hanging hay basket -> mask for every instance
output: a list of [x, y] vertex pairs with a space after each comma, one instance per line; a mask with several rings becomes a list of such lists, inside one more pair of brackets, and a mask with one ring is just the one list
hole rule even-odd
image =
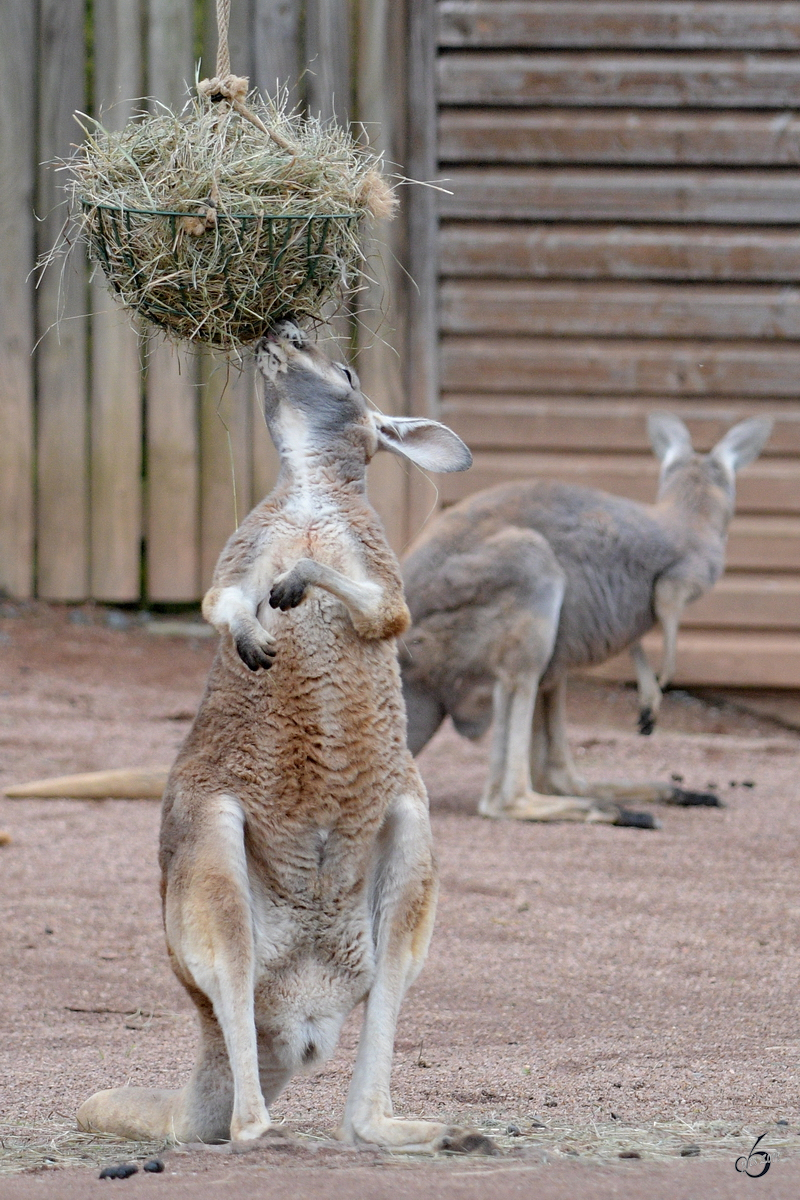
[[[179, 116], [164, 108], [114, 133], [97, 126], [70, 162], [74, 208], [90, 252], [124, 306], [178, 339], [230, 350], [258, 339], [276, 320], [288, 315], [315, 323], [359, 286], [364, 259], [359, 237], [362, 220], [391, 216], [396, 197], [380, 172], [378, 161], [336, 125], [288, 113], [281, 105], [246, 96], [246, 81], [230, 76], [200, 84], [201, 93]], [[227, 94], [208, 95], [208, 88], [224, 86]]]

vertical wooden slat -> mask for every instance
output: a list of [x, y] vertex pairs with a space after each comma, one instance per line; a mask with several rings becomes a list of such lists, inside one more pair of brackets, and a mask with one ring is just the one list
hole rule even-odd
[[[91, 368], [91, 596], [104, 601], [136, 601], [140, 596], [142, 512], [142, 425], [141, 374], [138, 338], [130, 319], [115, 302], [99, 269], [92, 283]], [[120, 129], [128, 121], [135, 106], [131, 102], [142, 95], [141, 12], [139, 0], [94, 0], [94, 63], [95, 113], [108, 129]]]
[[274, 96], [277, 90], [288, 86], [290, 107], [294, 107], [300, 100], [299, 78], [301, 69], [301, 6], [298, 0], [253, 0], [253, 28], [254, 70], [252, 82], [266, 95]]
[[[368, 272], [373, 280], [359, 297], [359, 349], [357, 363], [363, 390], [383, 412], [399, 414], [407, 410], [404, 382], [406, 278], [399, 265], [405, 254], [402, 220], [398, 218], [393, 223], [381, 223], [374, 229], [372, 241], [366, 248], [369, 257]], [[383, 152], [388, 162], [403, 162], [405, 137], [405, 74], [406, 4], [395, 0], [360, 0], [358, 10], [357, 115], [368, 131], [374, 151]], [[369, 469], [369, 496], [383, 520], [390, 543], [396, 551], [401, 551], [407, 541], [407, 483], [409, 466], [393, 456], [378, 454]]]
[[251, 507], [252, 481], [251, 435], [252, 413], [249, 372], [242, 374], [222, 356], [205, 352], [202, 359], [201, 418], [200, 425], [201, 455], [201, 591], [208, 589], [216, 561], [228, 538]]
[[320, 115], [323, 120], [336, 116], [340, 122], [347, 123], [351, 112], [351, 66], [352, 50], [349, 0], [307, 0], [305, 15], [305, 53], [307, 66], [306, 93], [308, 110], [314, 116]]
[[146, 470], [147, 595], [154, 602], [189, 602], [199, 597], [199, 482], [196, 359], [186, 350], [159, 343], [152, 351], [147, 367], [147, 458]]
[[29, 0], [7, 0], [3, 7], [3, 30], [0, 39], [0, 151], [0, 285], [0, 588], [15, 597], [26, 597], [32, 593], [34, 572], [33, 413], [34, 387], [32, 349], [34, 338], [32, 268], [35, 254], [32, 209], [34, 178], [34, 128], [31, 77], [35, 69], [35, 9]]
[[[148, 596], [152, 601], [174, 602], [195, 600], [199, 594], [199, 478], [198, 401], [196, 382], [197, 357], [153, 337], [149, 349], [147, 373], [147, 515], [146, 519]], [[148, 0], [148, 93], [178, 110], [184, 103], [187, 85], [193, 80], [193, 0]]]
[[[46, 270], [37, 291], [37, 329], [40, 339], [37, 354], [37, 591], [41, 597], [63, 600], [83, 600], [88, 592], [89, 536], [88, 476], [88, 424], [86, 350], [86, 317], [88, 302], [85, 257], [80, 247], [73, 249], [64, 269]], [[39, 253], [46, 252], [54, 243], [67, 216], [62, 177], [49, 165], [54, 158], [67, 156], [81, 135], [72, 115], [76, 109], [85, 110], [84, 0], [39, 0], [39, 85], [38, 156], [40, 164], [37, 196]]]
[[[408, 269], [417, 289], [409, 296], [407, 374], [406, 379], [410, 413], [416, 416], [439, 418], [438, 341], [438, 229], [437, 194], [431, 187], [413, 186], [408, 190]], [[435, 0], [409, 0], [408, 77], [408, 128], [406, 170], [410, 178], [423, 181], [435, 180], [437, 173], [437, 115], [435, 85]], [[437, 505], [434, 487], [419, 471], [409, 478], [409, 537], [414, 538]]]

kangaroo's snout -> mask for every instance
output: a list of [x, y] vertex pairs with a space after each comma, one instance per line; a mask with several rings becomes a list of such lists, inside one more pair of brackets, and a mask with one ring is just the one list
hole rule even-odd
[[298, 349], [308, 347], [310, 340], [308, 334], [292, 320], [287, 318], [276, 323], [263, 338], [261, 342], [287, 342]]

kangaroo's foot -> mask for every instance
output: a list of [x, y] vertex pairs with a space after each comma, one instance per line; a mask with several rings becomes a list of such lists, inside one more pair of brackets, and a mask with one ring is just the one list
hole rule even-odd
[[388, 1149], [410, 1153], [432, 1153], [445, 1150], [454, 1153], [493, 1155], [499, 1153], [496, 1145], [488, 1138], [474, 1130], [469, 1130], [436, 1122], [406, 1120], [373, 1114], [360, 1120], [356, 1119], [342, 1126], [337, 1133], [339, 1139], [355, 1145], [372, 1144]]
[[558, 796], [541, 794], [533, 791], [526, 791], [507, 803], [492, 796], [482, 798], [479, 807], [479, 814], [495, 819], [509, 819], [535, 821], [588, 821], [614, 823], [618, 814], [616, 807], [607, 807], [588, 799], [571, 796]]
[[650, 706], [646, 706], [640, 709], [638, 716], [638, 732], [644, 736], [648, 736], [652, 734], [655, 728], [656, 722], [655, 714]]
[[726, 807], [725, 803], [716, 793], [708, 792], [696, 792], [670, 785], [664, 785], [668, 790], [669, 794], [661, 797], [661, 803], [685, 807], [701, 806], [710, 807]]
[[724, 803], [715, 793], [688, 791], [671, 783], [620, 781], [613, 782], [604, 781], [587, 783], [588, 794], [602, 801], [614, 803], [629, 801], [668, 804], [685, 807], [697, 806], [716, 807], [725, 807]]
[[662, 828], [662, 823], [649, 812], [638, 812], [620, 808], [618, 811], [618, 817], [614, 823], [618, 826], [636, 828], [657, 830]]

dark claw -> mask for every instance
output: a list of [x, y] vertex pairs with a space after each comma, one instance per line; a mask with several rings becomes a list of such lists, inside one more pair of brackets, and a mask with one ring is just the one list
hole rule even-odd
[[237, 641], [236, 646], [238, 654], [249, 670], [255, 672], [260, 669], [269, 670], [274, 663], [275, 653], [260, 646], [253, 642]]
[[679, 787], [674, 787], [669, 798], [665, 802], [676, 806], [687, 807], [703, 806], [708, 807], [726, 807], [725, 803], [713, 792], [699, 792], [689, 791]]
[[440, 1148], [451, 1153], [491, 1156], [499, 1155], [499, 1149], [491, 1139], [484, 1135], [474, 1131], [465, 1131], [455, 1135], [446, 1136], [442, 1139]]
[[283, 611], [296, 607], [303, 601], [307, 585], [302, 581], [293, 581], [290, 577], [280, 583], [273, 585], [269, 599], [270, 607], [279, 608]]
[[637, 812], [620, 808], [618, 819], [613, 823], [617, 826], [656, 830], [662, 828], [661, 823], [650, 812]]
[[640, 710], [638, 718], [638, 730], [641, 735], [648, 736], [652, 733], [655, 727], [655, 718], [649, 706]]

